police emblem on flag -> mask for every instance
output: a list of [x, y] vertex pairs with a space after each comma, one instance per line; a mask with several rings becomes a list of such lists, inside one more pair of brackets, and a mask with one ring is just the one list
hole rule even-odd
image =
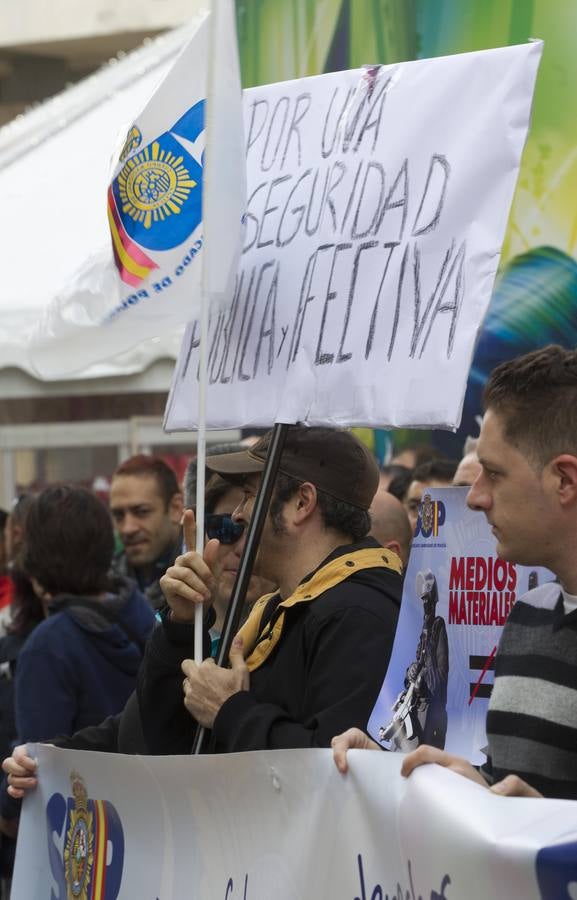
[[[204, 101], [200, 101], [191, 108], [167, 131], [127, 158], [111, 185], [109, 192], [109, 219], [117, 264], [121, 273], [126, 269], [132, 277], [126, 281], [133, 284], [142, 281], [157, 264], [140, 249], [165, 251], [181, 246], [202, 222], [202, 197], [203, 159], [196, 143], [204, 131]], [[136, 126], [131, 126], [123, 152], [142, 138]]]

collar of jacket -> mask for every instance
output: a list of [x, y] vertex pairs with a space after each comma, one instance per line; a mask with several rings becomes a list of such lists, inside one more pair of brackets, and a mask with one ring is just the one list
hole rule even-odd
[[271, 653], [279, 641], [283, 630], [285, 610], [303, 603], [310, 603], [326, 591], [344, 581], [357, 571], [373, 568], [386, 568], [402, 575], [402, 565], [398, 556], [392, 551], [380, 547], [362, 549], [341, 555], [316, 570], [311, 578], [300, 583], [294, 592], [277, 607], [282, 612], [261, 631], [261, 621], [263, 613], [269, 601], [276, 594], [272, 593], [265, 595], [256, 602], [249, 617], [238, 633], [243, 641], [244, 653], [248, 669], [252, 672], [261, 666]]

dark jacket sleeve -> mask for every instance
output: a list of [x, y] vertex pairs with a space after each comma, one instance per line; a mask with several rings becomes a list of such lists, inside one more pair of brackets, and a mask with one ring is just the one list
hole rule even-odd
[[104, 752], [118, 752], [118, 734], [121, 714], [107, 718], [100, 724], [96, 726], [89, 726], [76, 732], [72, 736], [60, 735], [46, 742], [60, 748], [67, 749], [82, 750]]
[[[168, 617], [167, 609], [162, 611], [161, 618], [162, 624], [154, 630], [147, 644], [145, 656], [137, 678], [137, 693], [144, 740], [150, 755], [190, 754], [197, 724], [184, 707], [183, 698], [181, 662], [192, 657], [194, 645], [194, 626], [172, 622]], [[210, 657], [210, 638], [207, 624], [203, 637], [203, 651], [205, 659]]]
[[365, 729], [385, 676], [392, 648], [398, 609], [383, 598], [383, 609], [378, 615], [362, 607], [352, 607], [315, 621], [307, 636], [306, 656], [311, 661], [306, 674], [306, 684], [302, 701], [302, 712], [297, 719], [280, 706], [259, 701], [252, 690], [238, 693], [224, 703], [215, 720], [214, 729], [218, 749], [225, 752], [271, 749], [314, 747], [328, 747], [334, 736], [353, 726]]
[[132, 692], [121, 713], [107, 718], [97, 726], [89, 726], [76, 732], [73, 736], [60, 735], [48, 742], [63, 749], [71, 749], [115, 753], [147, 755], [149, 751], [144, 739], [140, 714], [136, 692]]

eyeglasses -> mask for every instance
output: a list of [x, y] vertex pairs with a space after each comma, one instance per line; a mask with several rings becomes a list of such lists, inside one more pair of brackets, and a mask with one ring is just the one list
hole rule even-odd
[[205, 514], [205, 531], [208, 538], [212, 539], [216, 538], [222, 544], [232, 544], [238, 541], [244, 532], [245, 527], [244, 523], [236, 522], [233, 520], [230, 514]]

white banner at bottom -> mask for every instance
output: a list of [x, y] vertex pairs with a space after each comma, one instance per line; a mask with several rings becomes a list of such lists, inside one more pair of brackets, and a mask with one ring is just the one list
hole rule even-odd
[[197, 757], [134, 757], [60, 750], [38, 745], [40, 785], [23, 805], [12, 900], [117, 900], [201, 900], [400, 900], [570, 900], [577, 897], [577, 802], [502, 798], [437, 766], [422, 767], [407, 780], [400, 777], [401, 754], [354, 751], [346, 777], [337, 773], [329, 750], [294, 750]]

